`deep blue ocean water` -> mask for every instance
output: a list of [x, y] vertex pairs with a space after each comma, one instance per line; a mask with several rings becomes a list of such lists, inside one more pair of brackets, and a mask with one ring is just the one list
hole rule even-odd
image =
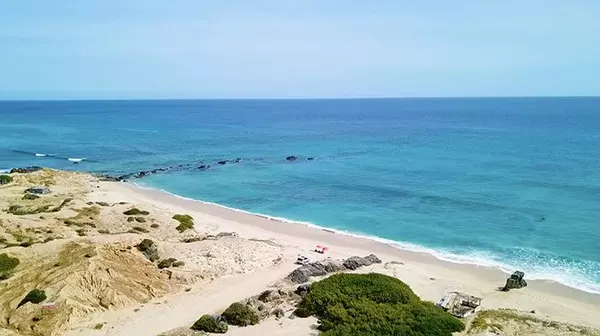
[[[168, 172], [137, 180], [139, 184], [244, 210], [392, 240], [407, 248], [431, 251], [443, 259], [498, 266], [509, 272], [516, 268], [526, 271], [529, 278], [553, 279], [584, 290], [600, 292], [600, 98], [523, 98], [519, 99], [389, 99], [367, 100], [271, 100], [0, 102], [0, 169], [29, 165], [117, 174], [166, 166], [212, 164], [210, 170], [187, 169]], [[241, 163], [218, 166], [213, 162], [240, 157]], [[66, 158], [86, 158], [79, 164], [70, 163]], [[294, 154], [300, 159], [290, 163], [284, 158]], [[56, 156], [35, 157], [37, 152]]]

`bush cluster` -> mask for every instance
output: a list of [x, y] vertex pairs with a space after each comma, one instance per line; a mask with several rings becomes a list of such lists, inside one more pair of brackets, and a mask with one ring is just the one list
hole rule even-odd
[[259, 323], [259, 317], [255, 310], [249, 306], [238, 302], [232, 304], [222, 313], [221, 317], [229, 324], [239, 326], [243, 326], [254, 325]]
[[36, 304], [37, 304], [43, 301], [47, 298], [44, 290], [34, 289], [27, 294], [19, 304], [18, 307], [19, 307], [29, 302]]
[[3, 254], [0, 254], [0, 280], [4, 280], [9, 278], [13, 275], [13, 270], [19, 265], [20, 261], [18, 258], [9, 256], [5, 253], [1, 253]]
[[193, 324], [191, 328], [192, 330], [208, 332], [209, 333], [226, 333], [228, 329], [228, 325], [223, 321], [219, 321], [211, 316], [209, 315], [203, 315]]
[[13, 180], [13, 178], [11, 176], [7, 175], [0, 175], [0, 185], [11, 183]]
[[136, 208], [132, 208], [124, 212], [124, 214], [129, 216], [144, 215], [149, 215], [149, 212], [147, 211], [140, 210]]
[[380, 274], [338, 274], [313, 284], [310, 291], [299, 304], [296, 311], [296, 316], [303, 317], [314, 315], [319, 319], [319, 328], [325, 336], [340, 336], [344, 335], [369, 336], [403, 335], [408, 336], [451, 336], [453, 332], [461, 331], [465, 328], [463, 323], [431, 303], [422, 301], [408, 286], [398, 279]]
[[172, 218], [176, 220], [180, 223], [175, 229], [181, 233], [189, 229], [193, 229], [194, 225], [193, 217], [189, 215], [175, 214]]
[[136, 248], [146, 256], [146, 258], [153, 262], [159, 259], [158, 250], [157, 246], [156, 245], [153, 240], [147, 239], [143, 239], [137, 246], [136, 244]]

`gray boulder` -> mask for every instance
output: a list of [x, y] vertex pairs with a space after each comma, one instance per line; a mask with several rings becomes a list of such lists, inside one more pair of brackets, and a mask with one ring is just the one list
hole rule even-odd
[[296, 289], [295, 293], [301, 296], [304, 296], [309, 293], [311, 288], [311, 284], [300, 284]]
[[368, 256], [367, 256], [363, 258], [363, 257], [354, 256], [349, 258], [344, 261], [343, 265], [346, 269], [351, 270], [355, 270], [361, 267], [369, 266], [373, 264], [377, 264], [382, 262], [378, 257], [372, 254]]
[[14, 168], [10, 170], [10, 174], [17, 173], [30, 173], [38, 171], [43, 169], [42, 167], [36, 166], [29, 166], [31, 167], [15, 168]]
[[355, 270], [361, 267], [368, 266], [375, 264], [381, 263], [381, 260], [375, 255], [371, 254], [371, 255], [364, 257], [353, 256], [343, 261], [328, 259], [307, 264], [300, 267], [291, 272], [286, 278], [295, 283], [304, 283], [309, 281], [311, 277], [322, 276], [332, 273], [347, 270]]
[[47, 188], [42, 186], [35, 186], [37, 187], [32, 187], [25, 190], [25, 193], [36, 194], [48, 194], [50, 193], [50, 189]]

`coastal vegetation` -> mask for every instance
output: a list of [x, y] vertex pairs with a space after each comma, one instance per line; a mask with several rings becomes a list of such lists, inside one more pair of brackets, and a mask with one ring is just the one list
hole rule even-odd
[[228, 307], [222, 314], [221, 317], [229, 324], [239, 326], [244, 326], [255, 325], [259, 323], [259, 316], [253, 308], [247, 305], [237, 302], [235, 302]]
[[7, 212], [14, 215], [27, 215], [43, 213], [49, 213], [58, 212], [70, 202], [73, 200], [71, 198], [67, 198], [62, 201], [60, 205], [53, 207], [50, 203], [36, 208], [26, 208], [21, 205], [10, 205]]
[[11, 183], [13, 180], [13, 178], [11, 176], [7, 175], [0, 175], [0, 185], [3, 185]]
[[34, 289], [27, 294], [19, 304], [18, 307], [19, 307], [29, 302], [36, 304], [37, 304], [44, 301], [47, 297], [44, 290], [36, 289]]
[[324, 336], [338, 336], [347, 335], [370, 336], [402, 335], [413, 336], [451, 336], [453, 332], [463, 331], [465, 327], [463, 323], [429, 302], [421, 301], [417, 295], [408, 286], [398, 279], [380, 274], [372, 273], [370, 274], [337, 274], [313, 284], [309, 292], [298, 305], [296, 315], [300, 317], [316, 316], [319, 320], [319, 328]]
[[147, 259], [153, 262], [159, 259], [158, 250], [156, 245], [153, 240], [147, 239], [143, 239], [136, 247]]
[[549, 320], [545, 320], [529, 314], [510, 309], [498, 309], [496, 310], [485, 310], [478, 313], [472, 321], [468, 329], [467, 335], [478, 335], [482, 332], [490, 332], [496, 334], [501, 334], [508, 332], [515, 334], [519, 334], [520, 329], [526, 330], [531, 333], [534, 330], [539, 330], [539, 334], [553, 334], [570, 335], [574, 333], [580, 335], [599, 336], [600, 332], [589, 328]]
[[125, 215], [130, 216], [145, 215], [149, 215], [149, 212], [144, 210], [140, 210], [137, 208], [133, 208], [124, 212]]
[[14, 269], [20, 264], [20, 260], [19, 259], [15, 257], [11, 257], [5, 253], [1, 253], [3, 254], [0, 254], [0, 280], [4, 280], [10, 278], [12, 275]]
[[193, 218], [189, 215], [185, 214], [177, 214], [172, 217], [172, 218], [176, 220], [180, 223], [176, 228], [177, 231], [181, 233], [194, 227], [194, 222]]
[[224, 321], [220, 321], [209, 315], [203, 315], [192, 325], [191, 329], [193, 330], [206, 332], [211, 333], [226, 333], [228, 329], [228, 325]]

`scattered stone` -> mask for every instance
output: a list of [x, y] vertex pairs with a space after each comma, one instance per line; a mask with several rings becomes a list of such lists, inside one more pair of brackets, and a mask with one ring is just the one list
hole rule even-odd
[[345, 260], [343, 266], [350, 270], [354, 270], [360, 268], [360, 267], [369, 266], [373, 264], [377, 264], [382, 262], [379, 258], [372, 254], [363, 258], [356, 256], [351, 257]]
[[308, 157], [307, 160], [310, 161], [314, 160], [314, 157]]
[[272, 311], [272, 315], [273, 315], [278, 319], [283, 318], [285, 314], [283, 310], [279, 306]]
[[319, 276], [323, 276], [329, 273], [337, 272], [347, 270], [355, 270], [361, 267], [368, 266], [374, 264], [381, 263], [381, 259], [372, 254], [371, 255], [364, 257], [353, 256], [343, 261], [328, 259], [307, 264], [300, 267], [291, 272], [286, 278], [296, 283], [303, 283], [309, 281], [311, 277]]
[[289, 161], [294, 161], [298, 159], [297, 157], [292, 155], [293, 156], [290, 156], [286, 157], [286, 160]]
[[96, 204], [101, 206], [106, 207], [111, 206], [106, 202], [95, 202]]
[[264, 303], [267, 303], [281, 298], [280, 294], [278, 292], [270, 290], [265, 290], [264, 292], [259, 295], [258, 300]]
[[50, 193], [50, 189], [47, 188], [42, 186], [35, 186], [37, 187], [32, 187], [25, 190], [25, 193], [36, 194], [48, 194]]
[[211, 166], [209, 165], [202, 165], [198, 167], [198, 170], [202, 170], [202, 171], [210, 169]]
[[311, 284], [301, 284], [303, 285], [299, 285], [295, 291], [295, 293], [301, 296], [304, 296], [309, 293], [311, 288]]
[[30, 173], [38, 171], [43, 169], [42, 167], [36, 166], [28, 166], [30, 167], [16, 168], [11, 169], [9, 173], [11, 174], [16, 173]]
[[230, 162], [228, 161], [230, 160], [221, 160], [223, 161], [218, 161], [217, 164], [220, 165], [224, 165]]

